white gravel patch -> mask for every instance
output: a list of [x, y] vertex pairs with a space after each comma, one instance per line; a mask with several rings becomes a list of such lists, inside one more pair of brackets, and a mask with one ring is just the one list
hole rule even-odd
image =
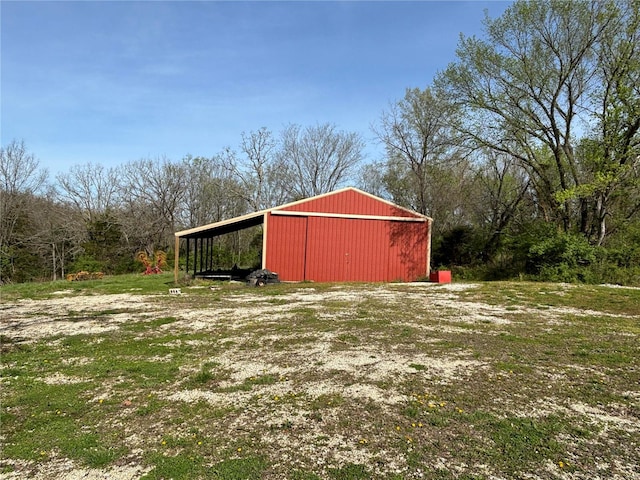
[[140, 478], [151, 470], [151, 468], [139, 465], [127, 465], [114, 467], [103, 469], [93, 469], [83, 468], [76, 465], [70, 460], [64, 459], [54, 459], [46, 463], [38, 463], [37, 468], [33, 462], [28, 462], [10, 461], [16, 470], [8, 473], [0, 473], [0, 480], [21, 480], [27, 478], [34, 480], [135, 480]]
[[58, 372], [46, 377], [39, 379], [44, 383], [49, 385], [70, 384], [76, 384], [85, 382], [88, 380], [82, 379], [84, 378], [68, 376]]
[[616, 427], [631, 433], [640, 432], [640, 425], [637, 421], [637, 419], [632, 419], [610, 414], [599, 408], [587, 405], [583, 403], [575, 403], [570, 405], [570, 410], [587, 416], [595, 422], [604, 425], [605, 429], [611, 427]]
[[640, 290], [640, 287], [628, 286], [613, 284], [602, 284], [599, 286], [611, 288], [630, 289], [635, 290]]
[[97, 295], [64, 297], [41, 300], [24, 299], [13, 303], [0, 303], [0, 333], [8, 337], [34, 340], [45, 337], [59, 335], [97, 334], [118, 329], [121, 324], [139, 316], [133, 313], [109, 314], [106, 319], [92, 318], [96, 312], [114, 310], [140, 310], [149, 312], [160, 310], [160, 306], [154, 306], [153, 297], [125, 294], [114, 294], [112, 295]]

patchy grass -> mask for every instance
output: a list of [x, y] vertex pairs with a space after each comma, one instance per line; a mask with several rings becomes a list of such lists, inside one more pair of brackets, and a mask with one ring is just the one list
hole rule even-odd
[[2, 287], [1, 360], [0, 379], [2, 389], [0, 479], [95, 476], [119, 479], [203, 478], [224, 479], [509, 479], [513, 478], [640, 479], [640, 291], [635, 289], [526, 283], [433, 284], [279, 284], [256, 290], [239, 284], [204, 283], [182, 288], [182, 295], [169, 295], [169, 275], [116, 277], [93, 281]]
[[165, 273], [164, 274], [152, 275], [130, 274], [104, 277], [99, 280], [71, 281], [61, 280], [63, 281], [41, 282], [1, 285], [0, 291], [3, 301], [22, 298], [39, 299], [56, 298], [63, 291], [65, 296], [83, 295], [108, 294], [128, 292], [135, 294], [152, 294], [162, 291], [166, 291], [173, 286], [173, 274]]

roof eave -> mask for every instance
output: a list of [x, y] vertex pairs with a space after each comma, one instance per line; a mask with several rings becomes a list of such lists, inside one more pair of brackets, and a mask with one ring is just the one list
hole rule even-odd
[[185, 237], [192, 236], [199, 233], [222, 228], [223, 227], [241, 223], [264, 216], [269, 210], [263, 210], [261, 211], [255, 212], [241, 216], [202, 226], [180, 231], [174, 233], [175, 237]]

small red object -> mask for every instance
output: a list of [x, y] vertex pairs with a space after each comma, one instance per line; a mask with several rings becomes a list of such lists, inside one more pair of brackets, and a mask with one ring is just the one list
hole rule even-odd
[[429, 278], [431, 282], [442, 283], [451, 283], [451, 271], [447, 271], [445, 270], [443, 271], [439, 271], [431, 272], [430, 274], [430, 278]]

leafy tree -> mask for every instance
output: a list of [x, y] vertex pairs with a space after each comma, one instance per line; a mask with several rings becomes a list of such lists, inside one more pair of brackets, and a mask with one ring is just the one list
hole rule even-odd
[[130, 256], [129, 251], [123, 243], [121, 228], [119, 223], [111, 213], [104, 213], [87, 223], [87, 237], [82, 246], [83, 253], [75, 263], [74, 267], [76, 271], [86, 269], [86, 267], [80, 267], [79, 264], [84, 263], [90, 263], [94, 266], [91, 271], [100, 271], [111, 274], [116, 273], [123, 273], [120, 266], [123, 262], [126, 265]]
[[584, 280], [586, 268], [596, 261], [596, 247], [590, 244], [584, 236], [563, 232], [541, 238], [530, 248], [528, 258], [528, 271], [537, 275], [543, 280], [552, 281], [570, 282]]
[[609, 12], [607, 26], [597, 47], [598, 60], [596, 74], [597, 81], [594, 96], [594, 114], [596, 127], [594, 136], [583, 144], [584, 159], [589, 176], [585, 185], [573, 192], [576, 196], [590, 199], [592, 218], [590, 235], [598, 245], [603, 243], [607, 234], [607, 219], [624, 223], [638, 216], [640, 209], [640, 5], [637, 1], [608, 3]]
[[[474, 248], [486, 262], [497, 256], [530, 263], [533, 253], [547, 247], [540, 242], [547, 237], [553, 245], [567, 246], [569, 257], [548, 256], [571, 269], [585, 266], [568, 260], [574, 247], [587, 239], [596, 245], [640, 216], [640, 155], [638, 131], [640, 127], [639, 7], [638, 1], [568, 2], [551, 0], [540, 2], [515, 1], [499, 19], [485, 18], [485, 35], [482, 39], [461, 37], [456, 61], [437, 77], [434, 87], [407, 90], [404, 99], [385, 112], [375, 132], [388, 151], [382, 174], [370, 169], [366, 172], [369, 185], [382, 185], [395, 201], [435, 217], [434, 253], [465, 257], [448, 247], [458, 242]], [[538, 225], [558, 224], [561, 234], [552, 228], [539, 237], [527, 239], [527, 233]], [[574, 240], [573, 233], [580, 233], [583, 240]]]
[[567, 231], [576, 227], [586, 232], [587, 207], [581, 200], [558, 194], [582, 185], [581, 167], [576, 156], [577, 135], [585, 123], [596, 78], [597, 47], [612, 16], [603, 2], [571, 2], [551, 0], [539, 2], [516, 1], [497, 19], [485, 18], [486, 39], [462, 37], [457, 52], [457, 61], [451, 64], [438, 79], [438, 85], [449, 93], [449, 98], [464, 110], [467, 121], [459, 123], [461, 132], [480, 145], [513, 157], [526, 172], [542, 203], [549, 206], [548, 214]]
[[476, 229], [470, 226], [456, 226], [444, 233], [434, 244], [433, 259], [434, 266], [448, 266], [473, 265], [480, 261], [482, 252], [482, 240]]

